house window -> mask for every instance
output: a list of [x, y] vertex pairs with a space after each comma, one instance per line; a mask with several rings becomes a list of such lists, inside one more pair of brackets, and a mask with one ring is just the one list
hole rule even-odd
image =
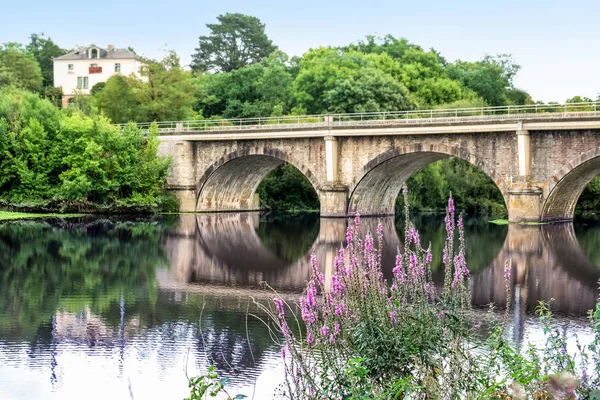
[[114, 72], [118, 72], [117, 73], [121, 71], [121, 64], [119, 63], [115, 63], [114, 66]]
[[69, 71], [73, 71], [74, 67], [74, 64], [68, 64], [68, 69]]
[[99, 54], [98, 49], [93, 48], [92, 50], [91, 48], [90, 54], [90, 58], [99, 58]]
[[77, 89], [88, 89], [88, 78], [87, 76], [85, 77], [78, 77], [77, 80]]
[[98, 67], [98, 64], [97, 63], [93, 63], [89, 65], [91, 66], [90, 67], [94, 68]]

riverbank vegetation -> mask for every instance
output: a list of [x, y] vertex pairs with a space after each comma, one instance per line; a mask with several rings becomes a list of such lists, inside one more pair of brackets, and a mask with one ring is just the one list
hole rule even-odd
[[[177, 54], [168, 50], [160, 60], [145, 59], [139, 76], [115, 75], [91, 88], [91, 96], [77, 95], [67, 113], [63, 114], [44, 105], [44, 113], [37, 118], [66, 118], [73, 129], [77, 118], [98, 123], [98, 129], [106, 130], [108, 120], [113, 123], [218, 119], [333, 113], [378, 112], [403, 110], [534, 104], [531, 96], [513, 84], [520, 67], [509, 54], [488, 55], [478, 61], [448, 60], [439, 52], [391, 35], [380, 38], [373, 35], [344, 46], [311, 48], [301, 56], [288, 57], [266, 34], [265, 27], [258, 18], [235, 13], [218, 16], [217, 23], [207, 25], [208, 34], [200, 37], [190, 67], [183, 66]], [[506, 207], [493, 182], [478, 168], [456, 159], [445, 159], [429, 165], [411, 177], [408, 183], [415, 211], [443, 212], [446, 194], [450, 188], [455, 196], [457, 208], [472, 214], [486, 214], [495, 217], [506, 217]], [[53, 88], [52, 58], [67, 52], [46, 36], [34, 34], [27, 46], [9, 42], [0, 47], [0, 87], [16, 87], [39, 95], [56, 105], [60, 104], [60, 90]], [[52, 197], [105, 202], [149, 205], [158, 204], [156, 187], [133, 188], [130, 184], [116, 184], [110, 179], [82, 194], [84, 182], [74, 182], [74, 173], [64, 173], [64, 182], [71, 182], [72, 190], [67, 194], [62, 191], [47, 193], [42, 185], [25, 192], [15, 187], [0, 187], [4, 191], [16, 191], [2, 196], [22, 202], [46, 201]], [[301, 172], [285, 164], [271, 172], [259, 189], [262, 207], [276, 210], [319, 209], [318, 199], [312, 187]], [[578, 210], [600, 210], [600, 180], [594, 180], [582, 196]], [[0, 140], [10, 147], [19, 145], [8, 140], [0, 129]], [[31, 116], [21, 115], [19, 125], [29, 126]], [[63, 185], [59, 176], [54, 176], [50, 185]], [[592, 100], [575, 95], [569, 102]], [[88, 127], [85, 135], [97, 137], [97, 133]], [[37, 170], [30, 179], [37, 179], [44, 172]], [[30, 135], [39, 136], [40, 132], [27, 128]], [[80, 137], [84, 132], [72, 132], [71, 138]], [[15, 97], [4, 89], [1, 96]], [[398, 209], [402, 208], [402, 197], [398, 198]], [[161, 182], [162, 168], [156, 177]], [[132, 135], [132, 128], [127, 128], [127, 135]], [[22, 151], [10, 148], [11, 153]]]
[[60, 110], [49, 101], [25, 90], [8, 87], [0, 89], [0, 190], [0, 205], [10, 210], [31, 210], [43, 212], [58, 210], [67, 212], [96, 211], [140, 211], [164, 207], [174, 203], [164, 192], [165, 182], [170, 160], [157, 156], [158, 141], [156, 127], [151, 127], [147, 134], [133, 125], [121, 129], [110, 125], [110, 121], [101, 115], [88, 115], [74, 108]]
[[4, 211], [0, 211], [0, 221], [15, 220], [33, 219], [48, 218], [71, 218], [80, 217], [84, 214], [72, 214], [50, 213], [45, 214], [33, 213], [9, 212]]

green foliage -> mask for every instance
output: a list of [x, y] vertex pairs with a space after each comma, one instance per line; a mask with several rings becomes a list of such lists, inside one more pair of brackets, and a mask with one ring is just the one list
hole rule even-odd
[[180, 60], [175, 52], [169, 51], [162, 60], [145, 60], [140, 72], [142, 79], [132, 75], [128, 76], [114, 75], [108, 79], [104, 86], [95, 85], [92, 89], [93, 100], [100, 112], [114, 123], [161, 121], [172, 121], [188, 119], [193, 115], [192, 106], [195, 100], [192, 92], [194, 88], [190, 73], [181, 68]]
[[190, 72], [182, 69], [179, 58], [174, 51], [169, 51], [161, 61], [147, 60], [140, 70], [140, 74], [146, 81], [137, 80], [136, 91], [139, 112], [138, 120], [147, 121], [172, 121], [183, 120], [191, 114], [191, 107], [194, 101], [192, 93], [191, 76]]
[[194, 84], [201, 88], [201, 93], [198, 97], [195, 109], [199, 111], [206, 117], [218, 115], [227, 118], [254, 117], [266, 117], [287, 114], [291, 111], [292, 93], [292, 76], [287, 56], [282, 51], [276, 51], [260, 62], [247, 67], [238, 69], [226, 74], [204, 74], [194, 78]]
[[307, 210], [319, 210], [319, 201], [315, 189], [305, 176], [296, 168], [289, 164], [284, 164], [274, 170], [265, 177], [257, 189], [262, 206], [270, 209], [284, 211]]
[[577, 204], [576, 212], [595, 211], [600, 211], [600, 177], [596, 177], [588, 184], [582, 193]]
[[[507, 213], [502, 194], [494, 182], [482, 171], [466, 161], [456, 158], [451, 158], [438, 161], [430, 164], [409, 178], [407, 183], [411, 203], [414, 210], [420, 212], [444, 212], [446, 202], [445, 197], [448, 192], [452, 192], [457, 208], [469, 215], [486, 215], [496, 218], [505, 217]], [[399, 195], [396, 205], [397, 210], [403, 210], [403, 197]]]
[[201, 400], [210, 397], [221, 397], [221, 393], [225, 395], [226, 400], [240, 400], [248, 397], [247, 396], [239, 394], [232, 397], [227, 393], [226, 386], [230, 383], [230, 379], [226, 378], [219, 378], [215, 366], [210, 366], [206, 374], [195, 377], [189, 379], [190, 396], [185, 400]]
[[4, 86], [12, 86], [23, 89], [36, 92], [41, 92], [43, 85], [43, 79], [42, 72], [34, 56], [28, 52], [22, 45], [15, 43], [6, 43], [0, 47], [0, 88]]
[[265, 26], [258, 18], [238, 13], [227, 13], [217, 17], [218, 24], [206, 24], [210, 31], [209, 36], [199, 36], [199, 45], [192, 57], [192, 69], [196, 71], [206, 71], [229, 72], [259, 62], [274, 51], [276, 47], [265, 33]]
[[14, 89], [0, 89], [0, 152], [3, 156], [0, 160], [0, 199], [10, 204], [23, 204], [56, 202], [68, 204], [95, 204], [149, 207], [156, 207], [163, 196], [164, 183], [170, 160], [158, 157], [157, 127], [152, 127], [147, 135], [133, 125], [120, 130], [101, 117], [89, 117], [74, 108], [62, 112], [47, 100], [43, 100], [34, 94]]
[[[97, 82], [90, 90], [90, 95], [94, 96], [95, 95], [96, 95], [100, 92], [106, 87], [107, 83], [108, 82]], [[117, 75], [115, 76], [119, 76], [121, 75]]]
[[350, 112], [404, 110], [411, 107], [408, 98], [408, 91], [400, 81], [395, 78], [399, 73], [399, 64], [386, 54], [366, 54], [353, 50], [344, 51], [336, 49], [322, 47], [307, 52], [300, 61], [298, 74], [294, 82], [294, 91], [298, 106], [310, 114], [333, 112]]
[[37, 34], [30, 34], [30, 41], [26, 48], [26, 49], [35, 59], [40, 67], [43, 80], [42, 84], [44, 88], [53, 87], [54, 83], [53, 66], [53, 59], [63, 55], [67, 52], [54, 43], [50, 37], [46, 37], [43, 33]]
[[516, 97], [515, 93], [508, 94], [509, 90], [513, 89], [513, 79], [520, 68], [512, 59], [510, 55], [503, 54], [493, 57], [488, 55], [482, 61], [474, 62], [470, 62], [458, 61], [454, 64], [449, 66], [448, 73], [451, 78], [460, 82], [466, 87], [474, 91], [491, 106], [500, 106], [510, 104], [509, 97]]
[[106, 82], [104, 86], [101, 90], [97, 90], [95, 85], [92, 90], [96, 105], [101, 112], [114, 123], [125, 123], [131, 121], [135, 121], [139, 112], [139, 104], [134, 89], [137, 83], [134, 78], [118, 75], [112, 75]]

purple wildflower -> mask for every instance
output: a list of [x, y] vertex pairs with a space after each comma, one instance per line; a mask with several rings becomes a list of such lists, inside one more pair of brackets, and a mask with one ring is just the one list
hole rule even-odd
[[282, 319], [284, 318], [284, 309], [283, 302], [282, 300], [278, 298], [274, 298], [273, 300], [279, 313], [279, 318]]
[[508, 261], [505, 263], [504, 270], [504, 277], [505, 281], [509, 282], [511, 275], [511, 269], [510, 264]]
[[451, 195], [450, 196], [448, 202], [448, 211], [450, 214], [454, 214], [455, 210], [454, 203], [454, 201]]
[[380, 248], [383, 241], [383, 226], [380, 221], [377, 226], [376, 232], [377, 232], [378, 241]]
[[357, 212], [355, 216], [354, 222], [356, 226], [359, 226], [360, 222], [360, 214]]
[[317, 259], [315, 255], [314, 254], [310, 256], [311, 267], [312, 265], [313, 274], [319, 285], [322, 287], [324, 282], [324, 277], [322, 273], [318, 270], [317, 263]]
[[346, 242], [349, 246], [352, 243], [353, 239], [353, 231], [352, 226], [348, 226], [346, 230]]
[[408, 232], [408, 246], [412, 243], [414, 243], [416, 247], [420, 246], [420, 238], [418, 233], [414, 225], [411, 222]]
[[452, 220], [449, 213], [447, 215], [446, 213], [445, 220], [444, 218], [447, 234], [449, 234], [453, 231]]
[[320, 332], [323, 337], [326, 337], [329, 333], [329, 327], [325, 325], [326, 326], [321, 327]]
[[331, 276], [331, 293], [335, 296], [341, 295], [343, 292], [345, 288], [345, 286], [342, 279], [336, 275]]
[[286, 357], [286, 348], [284, 347], [282, 347], [281, 352], [282, 357], [285, 361]]
[[307, 342], [308, 344], [312, 344], [314, 342], [314, 338], [311, 332], [310, 331], [307, 335]]
[[393, 325], [397, 323], [397, 318], [398, 314], [397, 311], [393, 311], [389, 312], [390, 319]]
[[412, 278], [413, 283], [416, 282], [418, 272], [417, 269], [417, 259], [415, 255], [410, 253], [409, 258], [409, 268], [410, 274]]
[[373, 250], [373, 237], [369, 234], [367, 234], [365, 238], [365, 255], [371, 254]]
[[401, 254], [397, 254], [396, 259], [395, 266], [393, 269], [394, 276], [403, 284], [406, 283], [406, 276], [403, 270], [402, 263], [402, 256]]

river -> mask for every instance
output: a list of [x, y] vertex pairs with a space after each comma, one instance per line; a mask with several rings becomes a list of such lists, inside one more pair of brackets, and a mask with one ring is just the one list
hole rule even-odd
[[[263, 324], [253, 315], [259, 311], [253, 301], [267, 301], [274, 291], [295, 300], [311, 273], [309, 257], [314, 252], [326, 276], [330, 275], [333, 258], [345, 235], [346, 219], [320, 219], [317, 215], [283, 216], [262, 216], [251, 214], [184, 215], [149, 218], [79, 219], [0, 223], [0, 399], [182, 399], [188, 394], [186, 377], [205, 371], [208, 365], [215, 365], [221, 376], [231, 378], [230, 393], [242, 393], [257, 399], [272, 398], [282, 377], [279, 347], [274, 344]], [[600, 224], [577, 221], [573, 224], [534, 226], [496, 226], [483, 219], [469, 218], [465, 224], [467, 262], [472, 273], [473, 304], [484, 309], [491, 301], [501, 306], [506, 302], [504, 275], [505, 262], [511, 267], [512, 319], [510, 334], [517, 343], [542, 341], [541, 326], [533, 314], [538, 301], [553, 299], [551, 307], [558, 317], [556, 322], [565, 333], [579, 335], [584, 342], [590, 331], [586, 324], [586, 311], [593, 307], [598, 296], [597, 282], [600, 277]], [[443, 217], [419, 216], [414, 219], [425, 243], [432, 241], [434, 280], [442, 276], [440, 262], [444, 236]], [[397, 234], [403, 229], [401, 220], [384, 219], [384, 276], [390, 277], [397, 248], [403, 248]], [[362, 218], [362, 230], [375, 230], [377, 220]]]

